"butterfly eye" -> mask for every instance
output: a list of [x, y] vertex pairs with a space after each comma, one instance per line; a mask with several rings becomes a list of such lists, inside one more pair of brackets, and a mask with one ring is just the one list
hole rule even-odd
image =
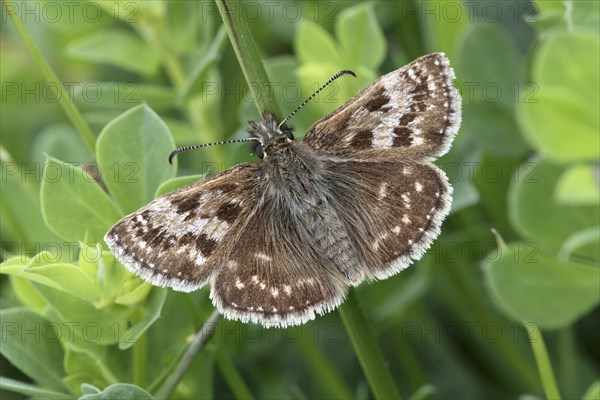
[[254, 153], [261, 159], [265, 158], [264, 157], [264, 152], [261, 144], [259, 142], [254, 148]]
[[291, 129], [284, 126], [281, 130], [282, 132], [288, 139], [293, 140], [294, 140], [294, 137], [293, 133]]

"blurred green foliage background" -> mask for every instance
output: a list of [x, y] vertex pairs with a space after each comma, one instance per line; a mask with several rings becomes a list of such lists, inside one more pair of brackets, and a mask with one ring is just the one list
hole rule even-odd
[[[525, 396], [599, 399], [600, 337], [599, 211], [600, 7], [597, 1], [431, 1], [275, 1], [230, 2], [233, 15], [248, 22], [264, 61], [280, 109], [286, 114], [339, 69], [354, 69], [359, 79], [339, 79], [291, 120], [299, 139], [307, 128], [379, 76], [430, 52], [444, 51], [453, 65], [463, 100], [463, 125], [450, 152], [436, 163], [446, 171], [455, 189], [452, 211], [431, 251], [411, 268], [383, 282], [362, 285], [355, 292], [400, 393], [406, 398], [513, 398]], [[168, 165], [166, 158], [173, 147], [247, 136], [245, 120], [259, 117], [215, 4], [209, 1], [4, 1], [1, 13], [1, 205], [0, 319], [2, 328], [0, 394], [4, 398], [110, 398], [119, 395], [152, 398], [171, 374], [188, 341], [212, 312], [207, 287], [190, 295], [154, 288], [131, 275], [107, 251], [101, 237], [115, 221], [165, 192], [244, 161], [258, 161], [246, 145], [216, 146], [179, 157], [177, 169]], [[192, 365], [172, 398], [373, 398], [373, 392], [337, 312], [300, 327], [277, 331], [221, 320], [212, 339]], [[35, 54], [26, 44], [29, 37], [41, 53]]]

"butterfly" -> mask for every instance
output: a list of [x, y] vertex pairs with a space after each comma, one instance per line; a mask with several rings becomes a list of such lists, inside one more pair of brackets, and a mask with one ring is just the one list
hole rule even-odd
[[256, 153], [264, 159], [259, 163], [245, 163], [162, 196], [116, 223], [105, 236], [105, 241], [116, 256], [128, 269], [153, 284], [181, 291], [194, 291], [210, 283], [210, 297], [218, 310], [227, 318], [274, 327], [285, 327], [304, 323], [332, 310], [342, 303], [349, 288], [367, 281], [387, 279], [420, 258], [439, 234], [440, 226], [450, 209], [452, 189], [445, 174], [431, 162], [448, 151], [461, 122], [461, 97], [453, 85], [455, 75], [443, 52], [424, 56], [397, 70], [380, 77], [347, 102], [311, 126], [302, 141], [294, 140], [292, 130], [265, 112], [260, 121], [249, 121], [249, 132], [257, 142]]

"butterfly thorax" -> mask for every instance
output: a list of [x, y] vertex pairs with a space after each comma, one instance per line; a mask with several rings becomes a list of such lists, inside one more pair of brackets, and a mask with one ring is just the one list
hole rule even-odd
[[281, 201], [297, 203], [298, 208], [304, 210], [313, 207], [320, 202], [317, 196], [322, 192], [317, 188], [320, 177], [319, 161], [312, 152], [300, 143], [286, 138], [284, 141], [276, 140], [270, 143], [265, 149], [265, 156], [262, 166], [265, 172], [265, 183], [268, 188], [267, 195], [271, 195], [281, 198]]

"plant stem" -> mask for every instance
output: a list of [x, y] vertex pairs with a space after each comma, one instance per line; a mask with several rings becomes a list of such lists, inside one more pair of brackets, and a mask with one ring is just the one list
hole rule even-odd
[[96, 139], [90, 128], [79, 111], [69, 97], [68, 93], [54, 71], [45, 59], [27, 32], [25, 28], [14, 11], [10, 11], [9, 2], [4, 0], [6, 11], [11, 17], [20, 36], [39, 67], [47, 82], [55, 86], [58, 92], [59, 103], [69, 119], [92, 154], [95, 155], [95, 147]]
[[542, 384], [543, 389], [547, 399], [552, 400], [560, 400], [561, 396], [557, 385], [542, 334], [537, 325], [533, 323], [529, 323], [525, 328], [528, 334], [538, 369]]
[[73, 394], [64, 393], [40, 388], [37, 386], [28, 383], [17, 381], [8, 377], [0, 376], [0, 389], [25, 395], [28, 397], [37, 398], [56, 399], [54, 400], [63, 399], [67, 400], [73, 398]]
[[217, 323], [218, 323], [221, 316], [216, 309], [196, 334], [195, 334], [186, 351], [172, 373], [172, 374], [167, 377], [165, 381], [156, 393], [156, 398], [161, 399], [166, 399], [170, 398], [176, 387], [184, 376], [196, 356], [204, 347], [215, 331]]
[[240, 375], [231, 359], [225, 350], [221, 347], [217, 352], [216, 359], [219, 369], [233, 393], [235, 398], [239, 400], [242, 399], [254, 399], [254, 396]]
[[310, 372], [313, 375], [315, 382], [319, 383], [327, 392], [326, 397], [332, 398], [343, 399], [353, 398], [353, 394], [340, 375], [337, 368], [333, 365], [331, 361], [324, 353], [317, 343], [317, 338], [309, 335], [303, 335], [298, 343], [302, 355], [305, 359]]
[[281, 113], [275, 99], [273, 90], [261, 59], [256, 49], [251, 32], [246, 21], [241, 18], [239, 12], [232, 14], [230, 7], [234, 3], [230, 3], [226, 0], [215, 0], [221, 15], [233, 47], [250, 90], [255, 98], [256, 105], [260, 113], [267, 112], [273, 115], [277, 120], [281, 120]]
[[147, 353], [147, 335], [141, 335], [133, 347], [133, 358], [134, 374], [133, 381], [136, 385], [141, 387], [145, 387], [146, 377]]
[[400, 395], [396, 387], [386, 362], [379, 348], [375, 337], [360, 307], [353, 290], [351, 290], [344, 304], [338, 309], [348, 334], [350, 338], [364, 373], [376, 399], [401, 399]]

